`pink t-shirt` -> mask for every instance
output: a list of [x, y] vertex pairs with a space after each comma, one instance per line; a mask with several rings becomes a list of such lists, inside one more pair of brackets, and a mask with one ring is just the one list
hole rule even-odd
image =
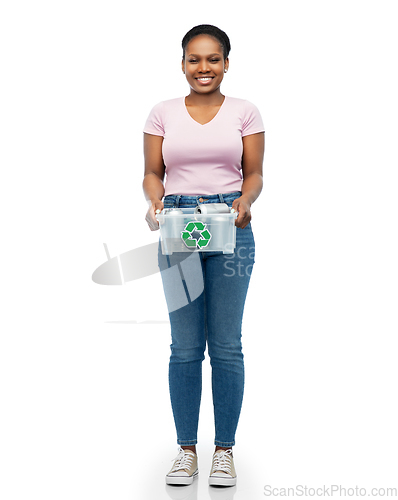
[[208, 123], [201, 125], [191, 117], [185, 105], [185, 96], [160, 102], [152, 108], [144, 128], [144, 132], [149, 134], [163, 136], [162, 151], [166, 174], [165, 185], [165, 196], [170, 194], [193, 195], [207, 195], [240, 191], [242, 184], [241, 162], [243, 150], [242, 137], [264, 131], [262, 119], [257, 107], [249, 101], [226, 96], [216, 116]]

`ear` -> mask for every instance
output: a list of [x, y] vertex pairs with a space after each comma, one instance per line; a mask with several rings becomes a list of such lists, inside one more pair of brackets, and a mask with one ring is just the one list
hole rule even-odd
[[228, 70], [229, 66], [229, 61], [228, 56], [225, 60], [224, 67], [225, 70]]
[[181, 62], [182, 66], [182, 70], [185, 75], [185, 70], [184, 59], [182, 59], [182, 64]]

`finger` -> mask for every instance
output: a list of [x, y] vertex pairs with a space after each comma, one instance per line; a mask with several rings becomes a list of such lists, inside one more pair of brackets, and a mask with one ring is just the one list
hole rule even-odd
[[237, 227], [241, 227], [240, 226], [242, 220], [243, 214], [239, 213], [238, 212], [237, 217], [235, 220], [235, 224]]
[[235, 224], [237, 227], [241, 227], [243, 219], [242, 217], [238, 217], [235, 222]]
[[247, 226], [251, 219], [251, 214], [246, 213], [242, 213], [237, 219], [237, 226], [243, 228]]
[[148, 212], [145, 218], [146, 221], [151, 231], [159, 229], [159, 224], [157, 220], [153, 217], [152, 217], [150, 213]]

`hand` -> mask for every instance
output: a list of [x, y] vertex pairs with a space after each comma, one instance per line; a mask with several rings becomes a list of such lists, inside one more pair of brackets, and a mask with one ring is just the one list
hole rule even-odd
[[146, 214], [146, 215], [145, 219], [148, 224], [151, 231], [154, 231], [159, 229], [159, 223], [155, 217], [155, 211], [159, 209], [160, 211], [162, 210], [164, 206], [162, 201], [160, 200], [153, 200], [152, 202], [151, 200], [151, 205]]
[[235, 221], [235, 225], [243, 229], [248, 225], [251, 219], [251, 214], [250, 207], [251, 205], [246, 198], [242, 194], [242, 196], [234, 200], [231, 207], [240, 213]]

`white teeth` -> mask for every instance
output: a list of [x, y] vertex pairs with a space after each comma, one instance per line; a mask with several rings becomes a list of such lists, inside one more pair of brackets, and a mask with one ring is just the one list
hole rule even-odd
[[203, 78], [198, 78], [198, 80], [203, 81], [208, 81], [212, 79], [211, 77], [201, 77]]

